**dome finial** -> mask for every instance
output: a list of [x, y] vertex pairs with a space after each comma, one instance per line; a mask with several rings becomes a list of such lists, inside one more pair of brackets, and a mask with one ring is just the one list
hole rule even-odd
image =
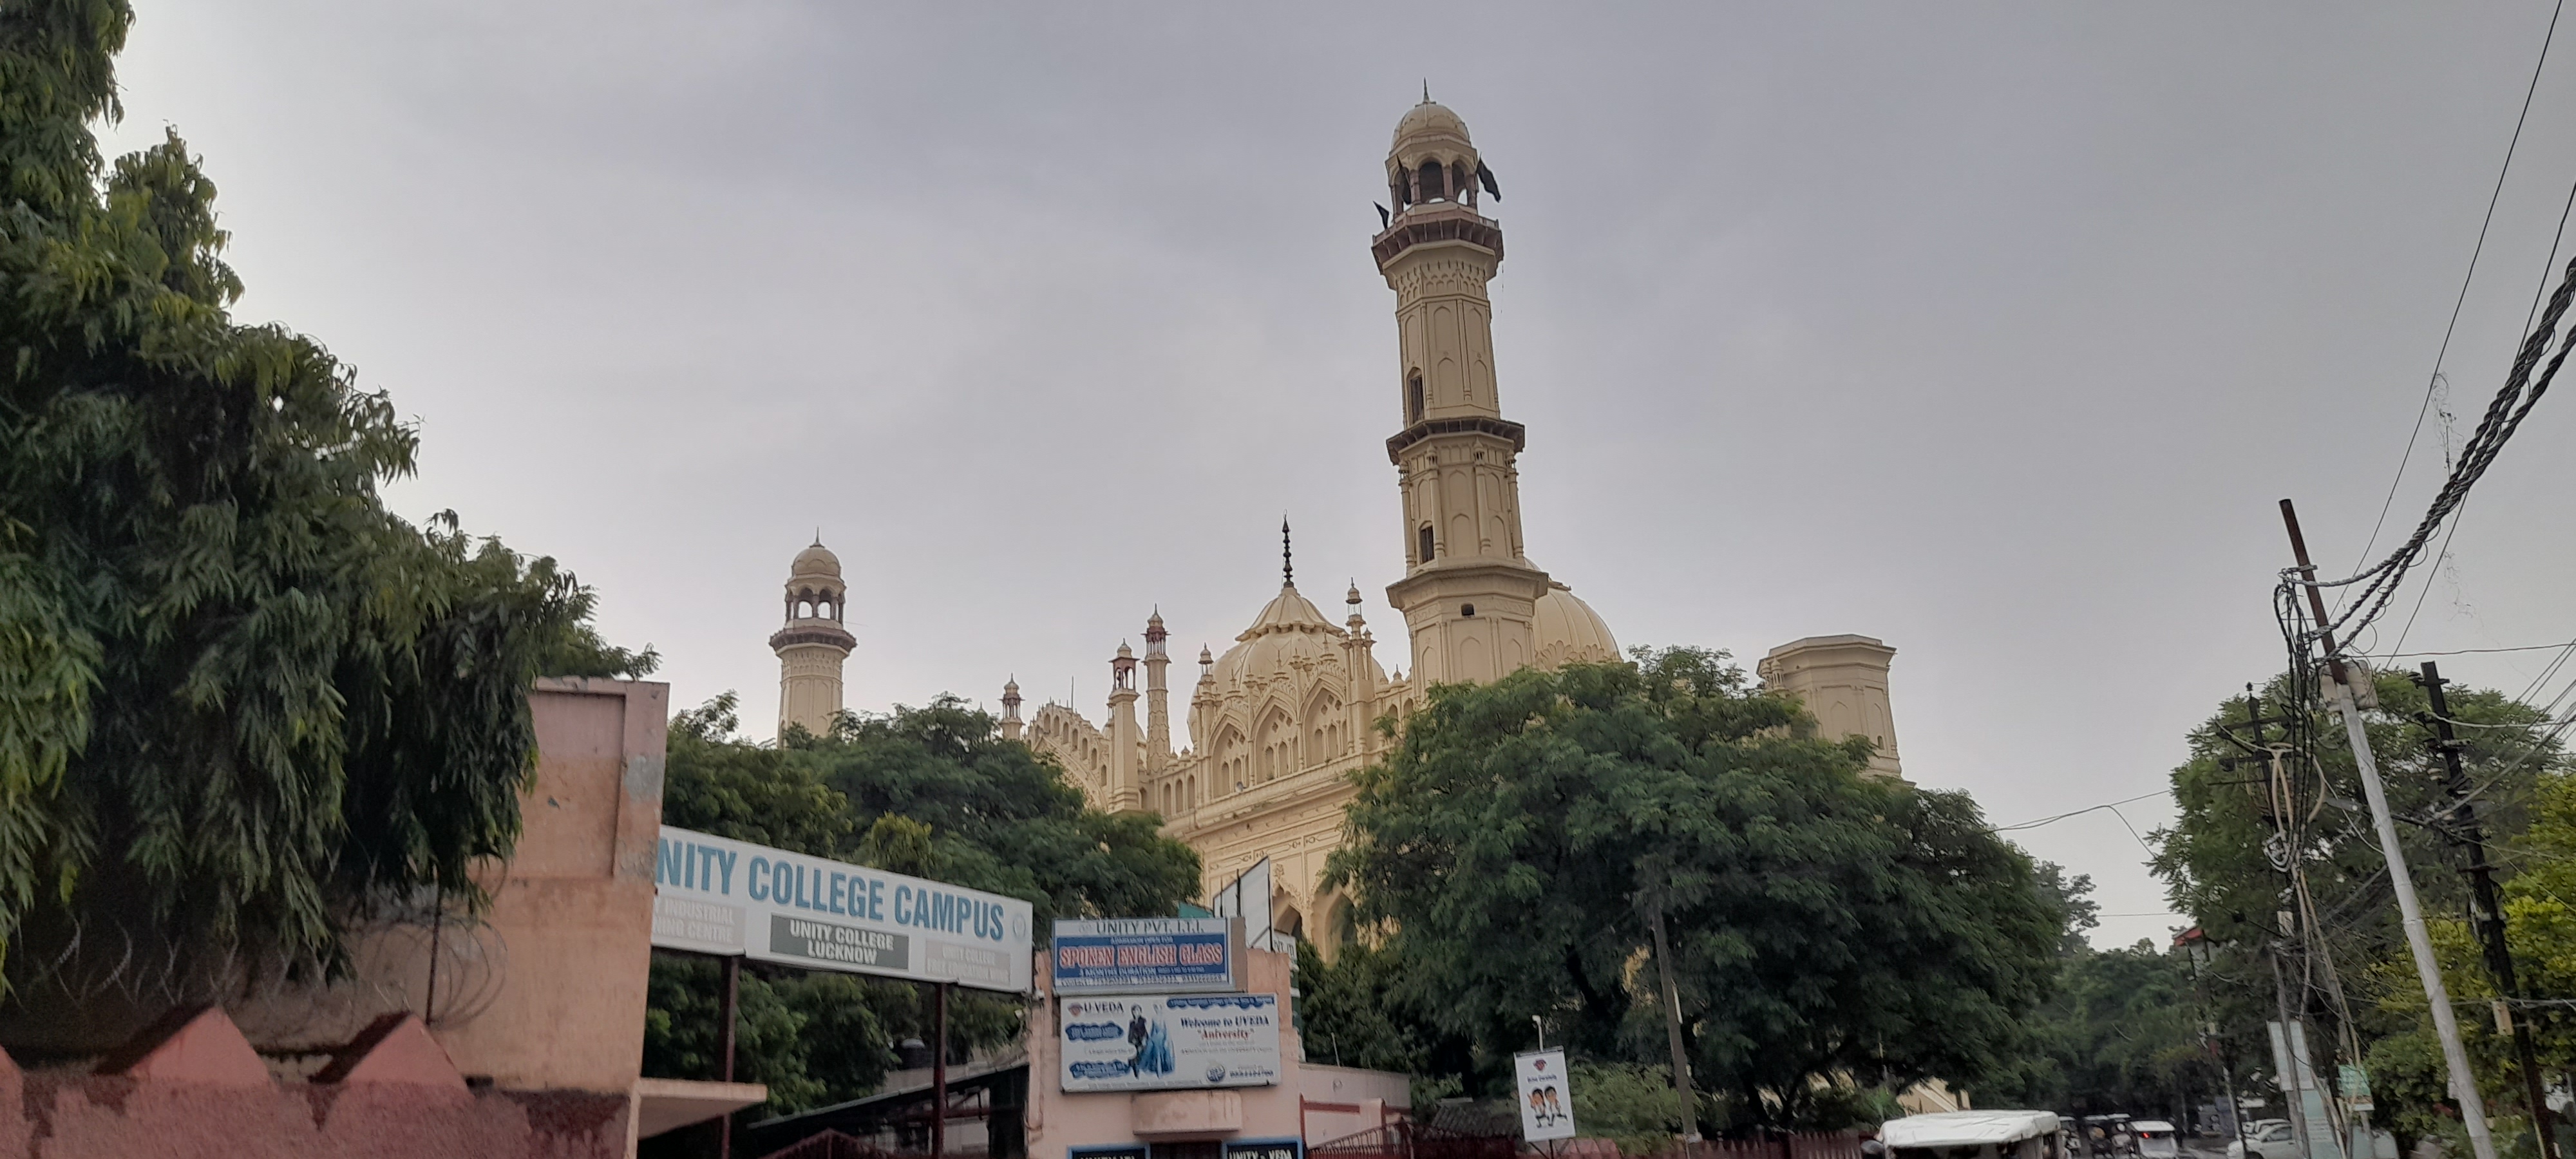
[[1427, 81], [1427, 77], [1423, 79], [1422, 92], [1422, 104], [1428, 104], [1432, 102], [1428, 92]]
[[1282, 528], [1283, 548], [1283, 587], [1293, 587], [1293, 553], [1289, 520], [1287, 515], [1283, 512]]

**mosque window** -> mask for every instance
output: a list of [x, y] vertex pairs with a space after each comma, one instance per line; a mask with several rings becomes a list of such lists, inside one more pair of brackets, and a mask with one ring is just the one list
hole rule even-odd
[[1408, 422], [1419, 422], [1424, 418], [1425, 402], [1425, 390], [1423, 380], [1418, 370], [1409, 375], [1407, 388]]
[[1447, 194], [1446, 170], [1437, 160], [1427, 160], [1420, 165], [1419, 181], [1422, 200], [1435, 201], [1446, 199]]
[[1461, 617], [1470, 618], [1474, 617], [1476, 613], [1474, 604], [1462, 604]]
[[1427, 523], [1418, 528], [1416, 563], [1427, 563], [1432, 561], [1435, 546], [1433, 527]]

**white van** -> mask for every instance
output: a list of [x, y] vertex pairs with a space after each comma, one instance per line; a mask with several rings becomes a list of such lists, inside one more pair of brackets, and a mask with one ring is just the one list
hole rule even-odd
[[2179, 1145], [2173, 1125], [2167, 1122], [2154, 1120], [2137, 1120], [2128, 1125], [2135, 1141], [2136, 1153], [2140, 1159], [2179, 1159]]
[[2018, 1110], [1976, 1110], [1919, 1115], [1885, 1121], [1879, 1132], [1890, 1159], [2066, 1159], [2060, 1148], [2060, 1119], [2054, 1112]]

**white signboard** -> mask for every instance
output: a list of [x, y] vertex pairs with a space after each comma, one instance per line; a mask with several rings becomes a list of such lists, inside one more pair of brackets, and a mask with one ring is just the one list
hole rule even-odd
[[665, 826], [660, 829], [652, 946], [750, 958], [808, 968], [944, 982], [982, 989], [1025, 994], [1031, 987], [1033, 909], [1026, 901]]
[[1276, 994], [1226, 994], [1068, 998], [1060, 999], [1058, 1043], [1062, 1059], [1061, 1090], [1070, 1093], [1278, 1085], [1281, 1079], [1280, 1004]]
[[1570, 1078], [1566, 1072], [1564, 1051], [1560, 1048], [1516, 1054], [1515, 1061], [1518, 1099], [1523, 1135], [1526, 1141], [1537, 1142], [1571, 1138], [1576, 1135]]

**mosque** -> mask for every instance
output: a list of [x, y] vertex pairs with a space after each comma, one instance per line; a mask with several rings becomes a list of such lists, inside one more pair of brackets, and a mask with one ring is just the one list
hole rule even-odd
[[[1497, 392], [1487, 288], [1505, 254], [1500, 223], [1480, 211], [1479, 194], [1500, 195], [1461, 118], [1427, 97], [1399, 120], [1385, 166], [1390, 202], [1370, 253], [1394, 296], [1401, 355], [1392, 382], [1400, 428], [1385, 441], [1403, 511], [1405, 575], [1385, 590], [1410, 639], [1409, 668], [1390, 674], [1375, 661], [1361, 591], [1351, 587], [1338, 625], [1297, 589], [1283, 548], [1282, 588], [1219, 656], [1202, 646], [1180, 747], [1171, 730], [1168, 630], [1157, 612], [1144, 623], [1142, 657], [1122, 642], [1111, 662], [1111, 690], [1099, 724], [1068, 705], [1046, 703], [1024, 720], [1018, 684], [1004, 685], [1002, 733], [1058, 758], [1095, 807], [1112, 812], [1151, 812], [1201, 854], [1208, 896], [1266, 856], [1272, 863], [1274, 929], [1313, 940], [1328, 954], [1353, 937], [1346, 899], [1317, 889], [1327, 855], [1343, 841], [1344, 808], [1356, 792], [1349, 775], [1376, 759], [1391, 743], [1371, 726], [1381, 715], [1407, 716], [1433, 684], [1491, 680], [1523, 667], [1617, 660], [1622, 652], [1606, 620], [1525, 552], [1518, 499], [1525, 427], [1505, 417]], [[1872, 774], [1901, 776], [1886, 683], [1894, 649], [1868, 636], [1827, 634], [1775, 647], [1756, 667], [1766, 686], [1799, 695], [1828, 736], [1867, 735], [1878, 745]], [[842, 626], [844, 587], [837, 558], [818, 543], [796, 555], [786, 587], [786, 623], [770, 640], [781, 661], [780, 721], [820, 731], [842, 707], [841, 666], [856, 642]]]

